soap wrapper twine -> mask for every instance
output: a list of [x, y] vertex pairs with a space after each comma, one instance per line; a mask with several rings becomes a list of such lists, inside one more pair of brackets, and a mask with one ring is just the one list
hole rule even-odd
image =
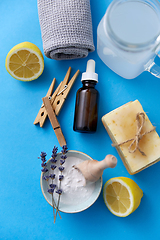
[[71, 59], [82, 58], [87, 57], [89, 52], [93, 52], [95, 49], [93, 41], [92, 23], [91, 14], [90, 4], [90, 0], [38, 0], [38, 9], [39, 19], [43, 44], [44, 54], [49, 58], [59, 60]]
[[[144, 132], [142, 135], [141, 132], [145, 122], [145, 113], [141, 112], [139, 114], [138, 112], [136, 116], [137, 126], [137, 131], [134, 137], [134, 138], [129, 139], [118, 144], [112, 144], [113, 147], [120, 146], [126, 143], [131, 141], [131, 143], [129, 147], [128, 148], [129, 153], [133, 153], [138, 149], [140, 153], [144, 156], [146, 156], [146, 154], [141, 150], [139, 146], [139, 142], [142, 138], [143, 136], [152, 132], [156, 129], [155, 128], [154, 126], [151, 130]], [[131, 149], [134, 144], [135, 144], [135, 147], [132, 151]]]

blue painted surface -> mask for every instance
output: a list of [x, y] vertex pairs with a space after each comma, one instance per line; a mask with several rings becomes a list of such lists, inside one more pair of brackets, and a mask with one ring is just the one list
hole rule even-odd
[[[64, 61], [59, 61], [48, 59], [44, 56], [45, 68], [43, 74], [36, 80], [28, 83], [17, 81], [9, 75], [5, 68], [5, 59], [8, 52], [13, 46], [21, 42], [26, 41], [33, 42], [43, 51], [37, 8], [37, 2], [32, 0], [25, 1], [15, 0], [0, 1], [0, 24], [1, 32], [0, 41], [1, 45], [0, 64], [0, 101], [1, 105], [0, 122], [0, 161], [1, 165], [0, 188], [0, 239], [4, 240], [13, 239], [43, 240], [47, 239], [62, 240], [101, 239], [160, 239], [159, 226], [160, 206], [160, 190], [159, 188], [160, 176], [159, 172], [160, 162], [147, 169], [133, 176], [129, 175], [116, 151], [111, 145], [111, 141], [101, 122], [101, 117], [110, 111], [130, 101], [138, 99], [147, 113], [151, 121], [156, 127], [157, 132], [160, 134], [160, 123], [159, 119], [160, 111], [160, 101], [159, 96], [160, 80], [145, 72], [133, 80], [126, 80], [118, 76], [109, 69], [105, 65], [99, 58], [96, 51], [84, 59]], [[33, 124], [35, 118], [41, 105], [41, 98], [45, 96], [53, 78], [56, 77], [56, 86], [62, 81], [69, 66], [73, 67], [72, 68], [71, 76], [75, 73], [78, 68], [83, 73], [86, 68], [86, 61], [92, 58], [96, 61], [96, 71], [99, 75], [99, 82], [96, 87], [100, 94], [98, 128], [96, 134], [80, 134], [73, 131], [73, 123], [76, 92], [81, 85], [81, 74], [76, 81], [66, 101], [58, 118], [69, 148], [71, 150], [76, 150], [84, 152], [94, 159], [101, 160], [108, 154], [114, 154], [118, 159], [118, 164], [116, 168], [111, 170], [105, 170], [103, 176], [103, 184], [112, 177], [124, 176], [132, 178], [139, 186], [143, 190], [144, 194], [139, 208], [132, 214], [125, 218], [120, 218], [111, 214], [106, 207], [103, 201], [102, 193], [94, 204], [90, 208], [83, 212], [75, 214], [68, 214], [62, 213], [62, 221], [58, 217], [55, 225], [53, 224], [52, 207], [45, 201], [40, 188], [40, 160], [37, 158], [41, 151], [46, 151], [49, 158], [54, 145], [59, 145], [51, 125], [47, 118], [43, 129]], [[110, 2], [106, 1], [91, 0], [91, 6], [93, 25], [94, 45], [97, 46], [96, 31], [99, 22]]]

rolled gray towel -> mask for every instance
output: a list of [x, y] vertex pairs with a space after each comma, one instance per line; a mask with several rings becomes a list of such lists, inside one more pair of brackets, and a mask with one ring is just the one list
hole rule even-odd
[[90, 4], [90, 0], [38, 0], [38, 9], [39, 19], [41, 30], [43, 45], [44, 52], [47, 57], [58, 60], [71, 59], [82, 58], [87, 56], [89, 52], [91, 52], [95, 50], [93, 39], [92, 24]]

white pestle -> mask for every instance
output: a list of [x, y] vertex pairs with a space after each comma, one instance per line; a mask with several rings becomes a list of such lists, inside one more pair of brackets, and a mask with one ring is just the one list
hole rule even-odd
[[87, 160], [79, 164], [74, 166], [74, 168], [78, 169], [83, 175], [86, 181], [95, 182], [102, 176], [104, 169], [109, 168], [114, 168], [117, 164], [117, 158], [115, 156], [111, 155], [107, 155], [104, 160], [100, 161], [94, 160]]

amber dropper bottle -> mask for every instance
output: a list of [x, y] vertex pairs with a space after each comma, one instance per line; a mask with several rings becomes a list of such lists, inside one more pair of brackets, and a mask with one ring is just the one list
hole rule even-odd
[[83, 86], [77, 91], [76, 100], [75, 110], [74, 123], [73, 130], [79, 132], [93, 133], [96, 131], [97, 127], [97, 120], [98, 116], [97, 112], [98, 98], [99, 93], [98, 92], [95, 88], [96, 83], [97, 85], [98, 79], [98, 75], [95, 71], [95, 61], [91, 59], [87, 62], [87, 66], [86, 70], [87, 71], [82, 74], [82, 79], [81, 79]]

